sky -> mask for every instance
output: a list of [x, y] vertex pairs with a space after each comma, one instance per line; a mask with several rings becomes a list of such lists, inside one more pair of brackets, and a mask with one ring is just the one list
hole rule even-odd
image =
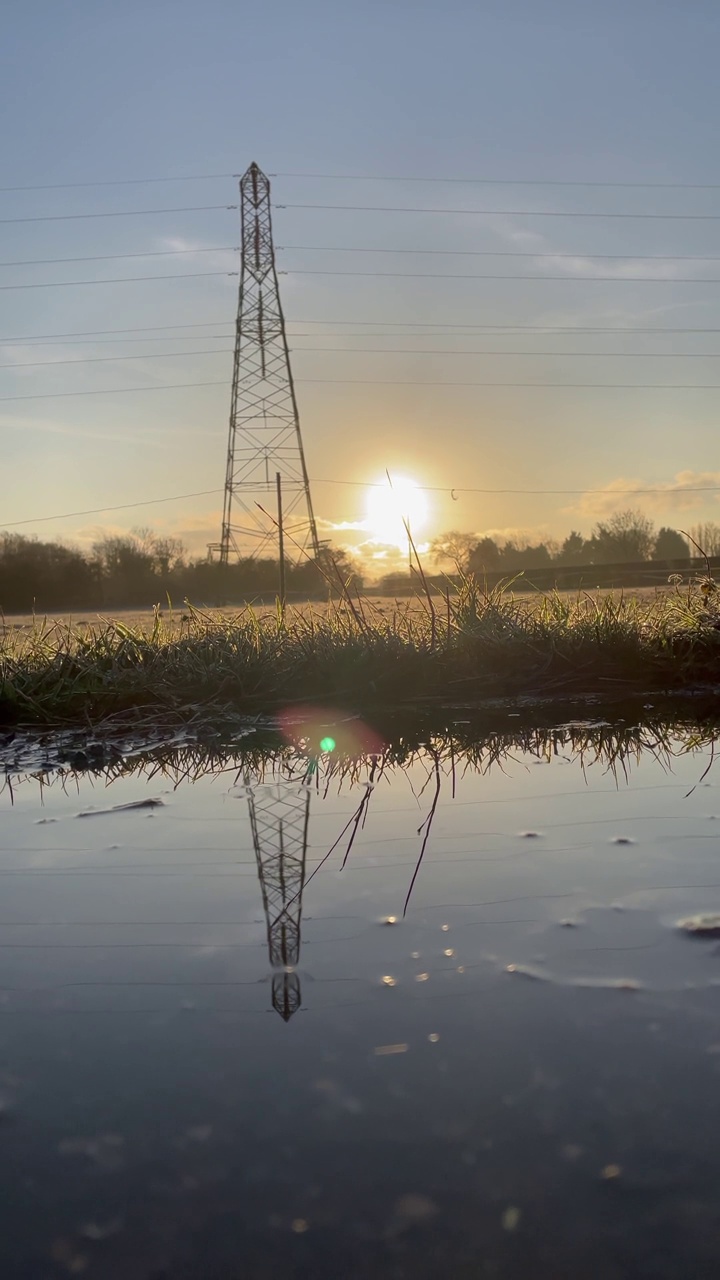
[[0, 103], [4, 122], [0, 270], [0, 528], [88, 547], [102, 534], [143, 526], [180, 537], [195, 555], [219, 537], [239, 267], [236, 179], [253, 159], [271, 176], [277, 258], [313, 500], [322, 534], [384, 569], [401, 553], [387, 545], [367, 485], [382, 483], [386, 469], [423, 487], [425, 543], [449, 528], [501, 536], [560, 537], [628, 506], [641, 507], [658, 523], [680, 528], [720, 516], [720, 457], [715, 443], [720, 399], [720, 162], [717, 157], [719, 5], [709, 2], [542, 0], [366, 0], [360, 3], [151, 0], [11, 0], [4, 16]]

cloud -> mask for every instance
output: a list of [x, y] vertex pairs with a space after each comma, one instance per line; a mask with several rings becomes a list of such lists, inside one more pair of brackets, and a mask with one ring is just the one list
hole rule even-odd
[[231, 273], [238, 273], [240, 266], [240, 256], [237, 248], [227, 249], [209, 242], [177, 236], [160, 238], [158, 242], [158, 250], [183, 254], [186, 262], [194, 264], [194, 259], [208, 270], [226, 270]]
[[543, 273], [557, 271], [569, 277], [589, 280], [600, 277], [622, 280], [631, 280], [639, 276], [660, 281], [665, 280], [670, 281], [691, 276], [701, 282], [706, 272], [707, 263], [675, 260], [666, 261], [652, 260], [643, 257], [614, 259], [611, 255], [596, 261], [591, 255], [575, 254], [568, 256], [567, 251], [559, 249], [540, 233], [521, 229], [501, 220], [493, 222], [492, 228], [501, 239], [525, 253], [531, 253], [535, 250], [539, 256], [534, 259], [534, 265]]
[[346, 521], [334, 522], [328, 519], [318, 518], [316, 521], [318, 528], [324, 532], [353, 531], [366, 532], [368, 528], [367, 521]]
[[492, 538], [496, 543], [501, 544], [508, 542], [512, 542], [517, 546], [522, 548], [526, 546], [538, 544], [553, 539], [546, 526], [525, 527], [521, 526], [507, 526], [500, 528], [496, 527], [481, 531], [475, 535], [479, 540], [486, 537]]
[[[666, 512], [697, 509], [711, 502], [720, 502], [720, 471], [696, 471], [686, 470], [677, 473], [673, 480], [654, 484], [644, 480], [618, 477], [599, 490], [586, 491], [578, 501], [562, 509], [565, 514], [596, 517], [601, 517], [629, 507], [641, 506], [645, 511]], [[718, 492], [697, 492], [697, 490], [711, 490], [717, 488]]]

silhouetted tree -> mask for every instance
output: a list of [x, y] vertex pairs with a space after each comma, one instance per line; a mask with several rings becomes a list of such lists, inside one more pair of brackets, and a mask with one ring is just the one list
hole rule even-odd
[[664, 560], [687, 559], [690, 554], [688, 542], [676, 529], [669, 527], [661, 527], [658, 532], [654, 549], [652, 555], [652, 560]]
[[500, 568], [501, 554], [500, 549], [495, 541], [488, 536], [476, 543], [467, 559], [467, 567], [471, 572], [481, 575], [487, 572], [491, 572]]
[[579, 564], [590, 557], [586, 541], [580, 533], [573, 530], [564, 540], [556, 557], [558, 563], [568, 565]]
[[540, 543], [535, 546], [529, 545], [519, 545], [513, 540], [509, 540], [499, 550], [499, 567], [510, 571], [514, 571], [541, 567], [550, 563], [551, 558], [547, 547], [544, 543]]
[[640, 511], [629, 509], [614, 514], [606, 523], [600, 522], [596, 525], [588, 545], [594, 563], [618, 563], [645, 560], [649, 558], [655, 545], [654, 523]]
[[0, 532], [0, 608], [7, 612], [56, 611], [63, 609], [92, 608], [99, 604], [100, 596], [97, 577], [92, 567], [79, 551], [53, 542], [43, 542], [19, 534]]

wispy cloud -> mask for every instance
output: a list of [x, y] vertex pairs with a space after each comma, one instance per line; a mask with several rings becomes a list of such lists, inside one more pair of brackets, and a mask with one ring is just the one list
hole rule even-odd
[[[205, 270], [226, 270], [231, 273], [238, 273], [240, 264], [240, 256], [237, 249], [226, 249], [215, 245], [211, 242], [178, 236], [159, 238], [157, 248], [162, 251], [170, 251], [183, 255], [183, 260], [189, 265], [203, 264]], [[229, 237], [229, 243], [233, 238], [232, 233]]]
[[631, 280], [639, 276], [661, 281], [692, 277], [700, 282], [707, 273], [707, 263], [676, 260], [660, 261], [642, 257], [617, 260], [610, 256], [598, 260], [582, 254], [569, 255], [541, 233], [520, 229], [503, 221], [496, 221], [492, 225], [495, 232], [503, 241], [524, 253], [536, 253], [541, 256], [530, 260], [539, 272], [558, 272], [571, 278], [590, 279], [601, 277], [622, 280]]
[[[589, 491], [582, 495], [577, 502], [563, 509], [566, 514], [595, 517], [601, 517], [626, 508], [640, 506], [646, 511], [667, 512], [697, 509], [708, 504], [720, 502], [720, 471], [696, 471], [686, 470], [677, 473], [673, 480], [656, 484], [644, 480], [620, 476], [599, 490]], [[718, 488], [718, 492], [697, 492], [693, 490]]]
[[532, 527], [526, 526], [510, 526], [489, 528], [476, 534], [478, 540], [488, 536], [500, 545], [510, 541], [520, 548], [548, 541], [552, 536], [545, 525]]
[[316, 522], [320, 531], [331, 533], [335, 532], [354, 531], [366, 532], [369, 528], [367, 521], [344, 521], [336, 522], [326, 519], [318, 518]]

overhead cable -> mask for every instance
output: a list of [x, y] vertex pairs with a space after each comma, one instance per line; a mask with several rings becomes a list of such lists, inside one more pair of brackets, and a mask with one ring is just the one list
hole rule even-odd
[[666, 285], [685, 284], [720, 284], [720, 277], [604, 276], [578, 275], [503, 274], [445, 273], [378, 271], [360, 271], [329, 269], [285, 269], [279, 274], [298, 276], [329, 276], [402, 279], [469, 280], [575, 283], [579, 284], [606, 283], [624, 284], [645, 283]]
[[112, 388], [93, 390], [66, 391], [51, 393], [34, 393], [29, 395], [1, 396], [0, 400], [5, 402], [12, 401], [65, 398], [81, 396], [113, 395], [137, 392], [153, 392], [171, 389], [180, 389], [213, 386], [227, 386], [227, 379], [193, 382], [178, 384], [161, 384], [152, 386]]
[[239, 273], [235, 271], [212, 271], [208, 272], [174, 273], [169, 274], [83, 280], [10, 284], [0, 285], [0, 291], [5, 291], [85, 286], [166, 280], [205, 278], [222, 276], [229, 277], [236, 277]]
[[[417, 484], [416, 488], [424, 492], [442, 493], [491, 495], [572, 496], [587, 494], [603, 494], [613, 496], [646, 495], [671, 495], [675, 493], [707, 493], [720, 492], [720, 486], [697, 486], [613, 489], [549, 489], [481, 488], [462, 486], [432, 486]], [[1, 528], [6, 529], [63, 519], [68, 519], [184, 500], [223, 493], [224, 489], [216, 488], [91, 509], [87, 509], [41, 516], [2, 524]], [[386, 489], [387, 485], [381, 482], [372, 482], [311, 477], [309, 483], [349, 486], [366, 489], [371, 488]]]
[[[538, 259], [582, 261], [660, 261], [667, 262], [684, 261], [713, 262], [720, 261], [720, 255], [704, 254], [602, 254], [579, 251], [574, 253], [562, 252], [531, 252], [525, 251], [416, 248], [401, 247], [278, 245], [275, 252], [357, 253], [362, 254], [398, 254], [416, 256], [437, 256]], [[240, 246], [230, 245], [128, 253], [0, 261], [0, 268], [98, 261], [108, 261], [141, 258], [229, 252], [236, 253], [242, 251]]]
[[720, 261], [720, 255], [656, 254], [601, 254], [579, 251], [574, 253], [562, 252], [534, 252], [524, 251], [418, 248], [396, 247], [284, 245], [276, 245], [276, 252], [324, 252], [396, 254], [435, 256], [548, 259], [634, 261]]
[[[702, 326], [595, 326], [581, 325], [567, 326], [549, 325], [458, 323], [395, 321], [376, 319], [367, 321], [355, 319], [306, 319], [296, 318], [291, 324], [354, 326], [370, 327], [401, 328], [415, 331], [442, 328], [450, 333], [456, 331], [477, 331], [485, 333], [593, 333], [621, 335], [638, 333], [657, 334], [711, 334], [720, 333], [720, 327]], [[0, 345], [36, 342], [55, 339], [92, 337], [115, 334], [144, 333], [185, 329], [234, 326], [235, 321], [226, 317], [212, 322], [196, 322], [183, 324], [142, 326], [127, 328], [9, 336], [0, 338]]]
[[240, 252], [240, 246], [212, 246], [208, 247], [168, 250], [160, 251], [146, 251], [131, 253], [94, 255], [88, 256], [5, 261], [0, 263], [1, 268], [10, 268], [19, 266], [56, 264], [97, 261], [105, 261], [165, 256], [191, 255], [218, 252]]
[[64, 359], [45, 361], [14, 362], [0, 365], [0, 369], [20, 370], [28, 368], [80, 365], [91, 363], [148, 360], [168, 358], [182, 358], [220, 354], [233, 354], [233, 347], [216, 349], [189, 351], [136, 353], [128, 355], [95, 357], [85, 357], [77, 359]]
[[396, 174], [388, 175], [316, 173], [292, 171], [277, 171], [267, 174], [272, 178], [348, 181], [397, 182], [507, 186], [535, 186], [642, 189], [695, 190], [720, 190], [720, 183], [690, 183], [671, 181], [619, 181], [605, 180], [512, 178], [439, 176], [407, 176]]
[[[284, 269], [279, 275], [308, 276], [321, 276], [404, 279], [510, 281], [533, 282], [556, 282], [582, 284], [600, 283], [629, 284], [637, 283], [666, 285], [685, 284], [706, 285], [720, 283], [720, 277], [594, 276], [521, 274], [432, 273], [418, 272], [367, 271], [308, 269]], [[91, 286], [159, 280], [224, 276], [237, 278], [239, 271], [221, 271], [177, 273], [128, 277], [13, 283], [0, 285], [0, 291], [13, 291], [34, 289]]]
[[[267, 176], [274, 178], [309, 180], [411, 183], [505, 186], [540, 186], [563, 187], [674, 190], [720, 190], [720, 183], [670, 181], [568, 179], [556, 178], [513, 178], [480, 176], [329, 173], [319, 173], [299, 171], [270, 171]], [[14, 185], [0, 187], [0, 192], [72, 189], [134, 185], [169, 184], [193, 181], [238, 180], [242, 173], [225, 172], [208, 174], [193, 173], [185, 175], [89, 180], [72, 182]]]
[[[631, 359], [657, 358], [665, 360], [672, 359], [720, 359], [720, 352], [608, 352], [586, 351], [575, 352], [542, 350], [538, 351], [522, 350], [518, 351], [508, 350], [503, 351], [484, 349], [468, 350], [405, 348], [290, 347], [291, 354], [337, 354], [402, 356], [408, 355], [464, 357], [511, 358], [523, 357]], [[26, 361], [2, 363], [0, 369], [18, 371], [30, 368], [81, 365], [97, 363], [196, 357], [221, 354], [230, 356], [234, 351], [233, 347], [159, 353], [155, 351], [133, 353], [128, 355], [72, 358], [41, 361]]]
[[192, 174], [180, 177], [169, 177], [165, 176], [155, 177], [86, 181], [63, 183], [48, 183], [28, 185], [17, 185], [0, 187], [2, 193], [20, 191], [71, 189], [169, 183], [191, 181], [202, 181], [233, 178], [238, 178], [242, 175], [230, 173], [218, 174]]
[[206, 490], [139, 501], [92, 509], [88, 509], [46, 516], [42, 516], [3, 524], [2, 529], [18, 527], [22, 525], [34, 524], [59, 519], [68, 519], [78, 517], [122, 510], [143, 506], [153, 505], [221, 493], [223, 489], [209, 489]]
[[297, 209], [333, 211], [412, 213], [452, 215], [493, 216], [514, 216], [552, 218], [664, 220], [669, 221], [720, 221], [720, 214], [671, 213], [615, 211], [574, 211], [511, 209], [480, 209], [413, 206], [364, 206], [310, 203], [285, 203], [274, 205], [277, 210]]
[[151, 215], [159, 214], [202, 211], [237, 210], [239, 206], [235, 204], [228, 205], [223, 204], [207, 206], [191, 206], [134, 210], [122, 210], [74, 214], [31, 216], [26, 216], [7, 218], [0, 218], [0, 224], [59, 221]]
[[[551, 382], [523, 381], [465, 381], [398, 379], [308, 378], [295, 379], [296, 383], [325, 385], [409, 386], [415, 388], [431, 386], [458, 388], [561, 389], [634, 390], [720, 390], [720, 384], [629, 383]], [[50, 393], [34, 393], [27, 395], [0, 396], [0, 402], [21, 401], [149, 392], [211, 386], [227, 386], [227, 379], [176, 384], [160, 384], [151, 386], [111, 388], [92, 390], [65, 391]]]

